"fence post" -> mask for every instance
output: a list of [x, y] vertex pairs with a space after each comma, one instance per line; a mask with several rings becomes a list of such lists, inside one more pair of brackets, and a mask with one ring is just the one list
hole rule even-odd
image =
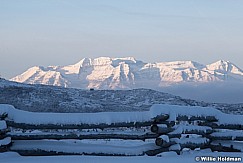
[[0, 115], [0, 152], [4, 152], [9, 151], [10, 146], [12, 145], [11, 138], [12, 137], [7, 137], [7, 132], [9, 132], [9, 130], [6, 123], [5, 118], [7, 118], [7, 114], [5, 113], [4, 113]]

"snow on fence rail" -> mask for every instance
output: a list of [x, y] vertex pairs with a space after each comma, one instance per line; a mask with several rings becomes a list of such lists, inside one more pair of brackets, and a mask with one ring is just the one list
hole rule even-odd
[[[139, 112], [113, 112], [91, 113], [45, 113], [29, 112], [16, 109], [12, 106], [8, 105], [0, 105], [0, 116], [2, 120], [0, 123], [0, 147], [7, 149], [11, 144], [11, 138], [14, 143], [10, 150], [16, 151], [24, 155], [42, 155], [65, 154], [83, 154], [106, 155], [142, 155], [146, 154], [152, 156], [167, 151], [174, 151], [178, 153], [184, 148], [188, 148], [192, 149], [199, 148], [208, 148], [219, 151], [229, 151], [238, 152], [243, 151], [243, 147], [239, 145], [232, 145], [234, 140], [243, 141], [243, 116], [239, 115], [231, 115], [223, 113], [216, 109], [205, 107], [199, 107], [166, 105], [153, 105], [149, 111]], [[57, 144], [70, 139], [74, 140], [93, 139], [98, 139], [102, 140], [113, 139], [116, 143], [119, 139], [123, 139], [123, 142], [117, 146], [112, 145], [106, 145], [102, 144], [100, 148], [94, 149], [89, 145], [78, 142], [68, 144], [74, 146], [80, 152], [74, 151], [63, 151]], [[146, 142], [140, 142], [138, 146], [134, 146], [132, 143], [125, 147], [121, 145], [126, 141], [132, 141], [144, 141]], [[229, 140], [232, 142], [224, 143], [217, 143], [222, 140]], [[53, 147], [43, 148], [49, 146], [44, 144], [53, 144]], [[12, 129], [9, 133], [7, 126]], [[153, 143], [144, 140], [152, 140]], [[28, 148], [24, 145], [28, 144]], [[88, 147], [81, 147], [79, 145]], [[95, 133], [93, 130], [97, 130]], [[49, 139], [48, 143], [46, 139]], [[3, 141], [1, 146], [1, 140]], [[27, 143], [31, 141], [31, 144]]]

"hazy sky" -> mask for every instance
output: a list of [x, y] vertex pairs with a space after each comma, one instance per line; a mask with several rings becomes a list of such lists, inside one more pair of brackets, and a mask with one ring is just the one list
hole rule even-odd
[[9, 78], [21, 73], [30, 67], [36, 65], [48, 66], [49, 65], [63, 65], [72, 64], [79, 61], [82, 57], [93, 57], [103, 56], [118, 57], [133, 56], [138, 59], [148, 62], [182, 60], [192, 60], [207, 64], [220, 59], [229, 60], [243, 68], [243, 0], [0, 0], [0, 73], [2, 77]]

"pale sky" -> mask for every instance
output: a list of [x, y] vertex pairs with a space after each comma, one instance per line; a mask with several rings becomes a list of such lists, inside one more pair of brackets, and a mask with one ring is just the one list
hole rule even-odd
[[85, 57], [89, 57], [93, 58], [101, 56], [120, 57], [132, 56], [138, 59], [147, 62], [153, 62], [183, 60], [191, 60], [206, 64], [214, 62], [221, 59], [231, 61], [243, 69], [243, 0], [0, 0], [0, 73], [2, 77], [9, 78], [21, 73], [32, 66], [37, 65], [45, 66], [52, 65], [66, 65], [74, 63]]

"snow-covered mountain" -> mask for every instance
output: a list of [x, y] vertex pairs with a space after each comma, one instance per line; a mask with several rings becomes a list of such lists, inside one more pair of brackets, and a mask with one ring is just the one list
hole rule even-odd
[[32, 84], [40, 84], [60, 86], [68, 87], [81, 88], [111, 89], [127, 89], [144, 87], [142, 88], [155, 88], [176, 83], [197, 82], [228, 81], [243, 81], [243, 71], [231, 62], [221, 60], [208, 65], [204, 65], [196, 62], [190, 61], [161, 62], [147, 63], [137, 60], [133, 57], [119, 58], [100, 57], [95, 59], [85, 58], [75, 64], [66, 66], [50, 66], [46, 67], [36, 66], [29, 69], [26, 72], [11, 79], [13, 81]]

